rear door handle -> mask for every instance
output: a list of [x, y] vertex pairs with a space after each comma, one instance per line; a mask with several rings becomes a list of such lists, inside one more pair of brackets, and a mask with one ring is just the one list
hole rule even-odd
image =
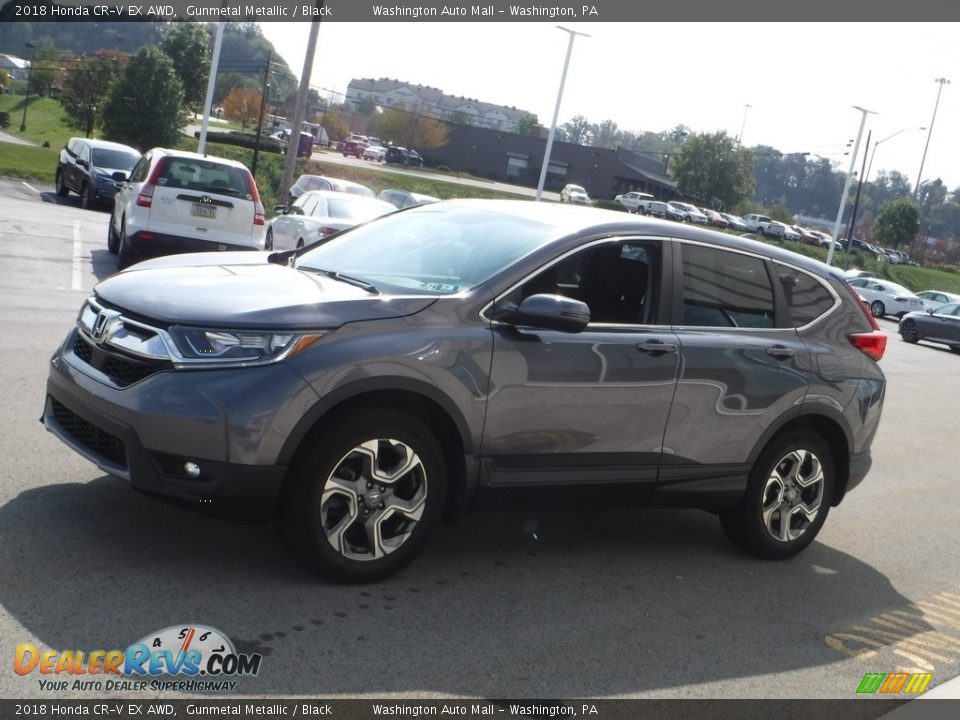
[[673, 353], [678, 351], [678, 345], [671, 343], [665, 343], [659, 340], [649, 340], [636, 345], [637, 349], [650, 355], [655, 357], [665, 353]]
[[780, 345], [776, 345], [766, 349], [766, 353], [772, 357], [779, 360], [786, 360], [795, 357], [797, 353], [797, 349], [790, 348]]

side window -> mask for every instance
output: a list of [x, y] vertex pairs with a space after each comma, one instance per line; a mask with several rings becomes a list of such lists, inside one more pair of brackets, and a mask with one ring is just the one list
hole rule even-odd
[[143, 182], [146, 178], [147, 173], [150, 163], [150, 156], [145, 154], [138, 162], [131, 173], [129, 180], [133, 183]]
[[783, 265], [775, 262], [776, 273], [786, 301], [792, 326], [799, 327], [806, 325], [824, 314], [834, 306], [836, 300], [832, 293], [816, 278], [800, 270]]
[[298, 201], [303, 200], [302, 204], [300, 204], [300, 214], [307, 215], [313, 215], [320, 199], [316, 195], [310, 194], [301, 197]]
[[79, 159], [89, 163], [91, 158], [89, 146], [84, 143], [80, 143], [78, 149], [79, 150], [78, 155]]
[[610, 243], [591, 247], [569, 256], [538, 273], [511, 294], [507, 301], [518, 304], [525, 298], [535, 294], [558, 294], [582, 301], [590, 307], [591, 323], [616, 324], [649, 324], [655, 321], [661, 262], [661, 247], [658, 242], [637, 240], [620, 243]]
[[683, 244], [682, 249], [683, 281], [682, 324], [688, 326], [774, 328], [774, 311], [773, 288], [763, 260], [736, 252], [688, 244]]
[[945, 305], [936, 308], [934, 312], [939, 315], [957, 315], [960, 310], [960, 304], [951, 304]]

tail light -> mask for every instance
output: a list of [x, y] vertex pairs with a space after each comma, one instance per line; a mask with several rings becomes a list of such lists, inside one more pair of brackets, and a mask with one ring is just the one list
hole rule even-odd
[[864, 299], [859, 296], [851, 285], [844, 282], [845, 286], [857, 305], [861, 309], [873, 329], [869, 332], [849, 334], [848, 338], [853, 346], [874, 360], [879, 361], [884, 355], [887, 343], [887, 335], [882, 331]]
[[154, 167], [147, 181], [141, 189], [136, 200], [136, 205], [142, 207], [151, 208], [154, 192], [159, 179], [165, 170], [167, 165], [166, 158], [160, 160]]
[[251, 194], [254, 201], [255, 208], [253, 224], [256, 226], [261, 226], [265, 225], [265, 212], [254, 177], [248, 170], [247, 175], [248, 184], [251, 190]]
[[328, 236], [333, 234], [337, 232], [337, 229], [329, 226], [324, 226], [319, 229], [320, 234], [324, 236]]

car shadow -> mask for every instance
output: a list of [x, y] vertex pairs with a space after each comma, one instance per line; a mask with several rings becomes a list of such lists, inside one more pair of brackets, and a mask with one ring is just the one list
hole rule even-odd
[[91, 250], [90, 254], [91, 260], [90, 264], [92, 272], [99, 282], [100, 281], [118, 272], [117, 261], [117, 254], [109, 252], [106, 248], [97, 249]]
[[50, 485], [24, 491], [0, 508], [0, 603], [27, 632], [53, 649], [121, 649], [156, 630], [185, 623], [213, 625], [234, 640], [239, 651], [264, 655], [260, 675], [242, 680], [234, 693], [261, 695], [440, 693], [493, 697], [598, 697], [800, 670], [845, 659], [826, 645], [823, 636], [907, 602], [875, 568], [819, 542], [791, 561], [772, 563], [745, 557], [725, 542], [715, 517], [696, 511], [588, 511], [467, 516], [458, 526], [440, 526], [420, 558], [395, 578], [366, 586], [329, 585], [293, 563], [267, 526], [233, 526], [140, 495], [115, 478], [105, 476], [83, 483]]
[[[80, 197], [74, 193], [71, 193], [66, 196], [60, 196], [54, 191], [42, 191], [39, 196], [43, 202], [77, 208], [81, 208]], [[112, 200], [110, 204], [97, 204], [87, 210], [91, 212], [109, 213], [112, 212]]]

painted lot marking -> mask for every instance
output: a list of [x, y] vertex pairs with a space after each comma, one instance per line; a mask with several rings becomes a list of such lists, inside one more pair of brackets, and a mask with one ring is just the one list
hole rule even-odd
[[35, 193], [40, 194], [41, 194], [40, 191], [35, 188], [26, 182], [25, 181], [21, 181], [22, 184]]
[[953, 664], [960, 661], [960, 596], [943, 591], [928, 601], [922, 601], [870, 618], [866, 623], [853, 626], [846, 631], [827, 635], [824, 640], [828, 646], [847, 656], [876, 664], [881, 653], [891, 653], [899, 659], [898, 672], [931, 672], [935, 670], [935, 663]]

